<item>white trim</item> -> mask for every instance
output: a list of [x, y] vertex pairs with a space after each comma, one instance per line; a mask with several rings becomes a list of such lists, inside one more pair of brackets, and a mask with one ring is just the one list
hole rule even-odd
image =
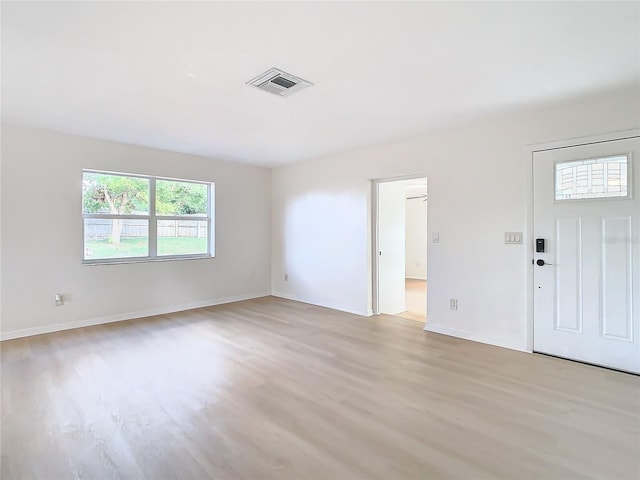
[[437, 333], [482, 343], [498, 347], [507, 348], [513, 350], [530, 353], [525, 347], [525, 345], [519, 345], [493, 337], [478, 335], [472, 332], [438, 325], [428, 322], [425, 326], [423, 330], [428, 332]]
[[270, 293], [254, 293], [193, 302], [189, 303], [158, 308], [92, 318], [70, 322], [47, 325], [40, 326], [0, 333], [0, 341], [8, 340], [25, 337], [79, 328], [135, 319], [152, 316], [172, 313], [229, 303], [246, 300], [270, 296]]
[[544, 151], [570, 147], [575, 146], [579, 146], [625, 139], [634, 138], [640, 136], [640, 128], [636, 128], [626, 130], [610, 132], [594, 135], [579, 137], [575, 137], [567, 139], [525, 145], [525, 149], [531, 152], [538, 151]]
[[[82, 265], [108, 265], [124, 263], [143, 263], [161, 260], [177, 260], [214, 257], [213, 253], [215, 244], [212, 226], [212, 209], [214, 186], [214, 182], [195, 181], [180, 179], [171, 179], [150, 175], [130, 174], [122, 172], [107, 172], [89, 169], [82, 169], [83, 181], [85, 173], [96, 174], [105, 174], [129, 178], [139, 178], [147, 181], [149, 188], [149, 214], [115, 214], [109, 213], [99, 214], [82, 212], [82, 222], [83, 246]], [[85, 224], [86, 219], [125, 220], [138, 219], [147, 221], [147, 232], [148, 246], [147, 255], [131, 257], [99, 258], [85, 258], [86, 247]], [[206, 253], [166, 255], [158, 255], [157, 248], [158, 237], [157, 232], [157, 222], [164, 220], [207, 222], [208, 241]], [[206, 186], [207, 192], [207, 215], [158, 215], [156, 209], [156, 190], [158, 181], [170, 181], [178, 183], [192, 183]]]
[[[554, 161], [554, 187], [553, 204], [563, 204], [580, 203], [605, 200], [610, 201], [625, 201], [633, 199], [633, 151], [617, 153], [603, 157], [574, 159], [569, 161], [564, 160]], [[590, 160], [606, 160], [610, 158], [619, 158], [625, 156], [627, 168], [627, 194], [623, 196], [597, 196], [577, 198], [556, 198], [555, 186], [557, 183], [557, 165], [562, 164]], [[617, 139], [613, 141], [625, 140], [626, 139]]]
[[330, 309], [352, 314], [360, 316], [368, 317], [373, 315], [373, 310], [368, 310], [364, 311], [355, 309], [348, 307], [337, 305], [329, 305], [317, 302], [317, 301], [312, 302], [306, 300], [302, 300], [298, 298], [294, 295], [278, 292], [272, 292], [271, 295], [275, 297], [281, 298], [298, 302]]
[[149, 220], [149, 215], [135, 214], [110, 214], [105, 213], [101, 214], [94, 214], [82, 213], [83, 219], [93, 219], [110, 220], [114, 219], [137, 220]]
[[100, 259], [90, 262], [84, 262], [83, 265], [90, 266], [113, 265], [143, 263], [150, 263], [170, 261], [181, 260], [191, 260], [212, 259], [216, 258], [207, 254], [199, 254], [195, 255], [189, 254], [183, 255], [164, 255], [153, 258], [145, 257], [120, 257], [113, 259]]
[[152, 177], [161, 180], [174, 181], [203, 184], [214, 183], [213, 181], [188, 179], [171, 177], [158, 176], [154, 175], [113, 171], [97, 169], [88, 168], [81, 171], [85, 172], [103, 174], [113, 175], [117, 176], [134, 177], [148, 179]]
[[207, 184], [207, 189], [209, 201], [207, 207], [207, 223], [209, 235], [209, 239], [208, 252], [211, 257], [215, 257], [215, 223], [216, 219], [215, 212], [215, 183], [211, 182]]
[[209, 218], [206, 216], [190, 216], [186, 215], [179, 216], [159, 215], [155, 215], [157, 221], [169, 220], [172, 221], [199, 221], [206, 222]]
[[533, 220], [533, 152], [538, 152], [557, 149], [626, 139], [640, 137], [640, 128], [631, 129], [563, 140], [525, 145], [523, 161], [524, 165], [525, 200], [526, 204], [525, 213], [525, 226], [523, 234], [526, 246], [524, 250], [525, 274], [525, 293], [524, 316], [525, 330], [524, 339], [525, 351], [533, 352], [533, 268], [532, 261], [534, 257], [533, 234], [534, 229]]
[[428, 174], [410, 174], [401, 176], [376, 179], [371, 179], [371, 209], [372, 223], [371, 240], [372, 275], [371, 279], [372, 285], [372, 306], [369, 308], [375, 316], [380, 314], [379, 303], [379, 245], [379, 184], [384, 183], [425, 178], [428, 179]]
[[[158, 257], [157, 250], [158, 236], [157, 238], [158, 227], [156, 198], [157, 192], [156, 179], [149, 179], [149, 209], [150, 217], [148, 223], [147, 235], [148, 249], [147, 253], [149, 258], [154, 258]], [[178, 226], [176, 221], [176, 236], [178, 233]], [[198, 235], [200, 227], [198, 223], [197, 229]], [[157, 217], [152, 219], [151, 216]]]
[[[111, 214], [103, 213], [93, 214], [83, 213], [83, 218], [88, 219], [102, 219], [107, 220], [111, 219], [140, 220], [149, 220], [151, 215], [127, 214]], [[206, 221], [209, 217], [202, 215], [192, 215], [194, 216], [186, 215], [172, 215], [174, 216], [166, 215], [155, 215], [156, 220], [166, 220], [189, 221]]]
[[379, 237], [378, 219], [379, 213], [379, 180], [372, 180], [371, 183], [371, 241], [370, 240], [371, 249], [370, 253], [372, 262], [371, 264], [372, 274], [371, 280], [372, 290], [372, 304], [368, 307], [372, 312], [373, 315], [380, 315], [379, 306], [379, 252], [378, 254]]

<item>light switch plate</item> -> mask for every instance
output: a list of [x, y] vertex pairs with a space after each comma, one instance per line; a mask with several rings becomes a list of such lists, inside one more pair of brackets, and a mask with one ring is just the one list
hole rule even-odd
[[507, 244], [522, 244], [523, 242], [523, 233], [521, 232], [505, 232], [505, 239], [504, 243]]

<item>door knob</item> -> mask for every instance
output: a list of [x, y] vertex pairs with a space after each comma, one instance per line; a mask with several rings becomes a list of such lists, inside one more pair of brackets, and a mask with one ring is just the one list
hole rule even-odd
[[539, 266], [550, 265], [554, 265], [546, 262], [542, 259], [538, 259], [536, 262], [537, 265]]

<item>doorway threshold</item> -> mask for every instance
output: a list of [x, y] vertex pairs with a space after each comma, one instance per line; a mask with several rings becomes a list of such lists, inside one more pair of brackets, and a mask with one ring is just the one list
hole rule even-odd
[[394, 315], [394, 316], [402, 318], [421, 322], [422, 323], [426, 323], [426, 316], [423, 315], [419, 313], [409, 312], [411, 311], [407, 311]]

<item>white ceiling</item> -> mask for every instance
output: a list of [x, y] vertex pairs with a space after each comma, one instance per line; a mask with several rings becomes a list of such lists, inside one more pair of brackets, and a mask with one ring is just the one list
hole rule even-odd
[[[269, 166], [278, 165], [409, 137], [437, 127], [516, 108], [638, 84], [640, 77], [640, 2], [459, 3], [366, 3], [291, 3], [134, 2], [2, 3], [2, 111], [3, 121], [165, 149]], [[244, 84], [270, 67], [279, 68], [316, 84], [289, 98], [280, 98]]]

